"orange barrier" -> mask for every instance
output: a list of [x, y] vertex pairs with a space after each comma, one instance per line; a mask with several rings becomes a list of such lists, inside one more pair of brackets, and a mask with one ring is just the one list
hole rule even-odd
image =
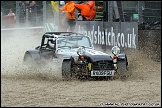
[[6, 15], [2, 17], [2, 20], [4, 28], [11, 28], [15, 27], [16, 21], [15, 23], [15, 18], [14, 17], [16, 16], [12, 15]]

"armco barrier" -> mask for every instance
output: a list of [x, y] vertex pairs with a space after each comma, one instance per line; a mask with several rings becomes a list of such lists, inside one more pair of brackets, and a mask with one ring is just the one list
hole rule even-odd
[[43, 27], [24, 27], [20, 28], [20, 27], [15, 28], [17, 27], [13, 28], [5, 28], [1, 29], [1, 33], [2, 35], [7, 33], [8, 34], [14, 32], [19, 32], [17, 31], [26, 32], [32, 34], [36, 34], [37, 35], [42, 34], [46, 32], [51, 32], [58, 31], [58, 27], [55, 25], [51, 23], [45, 23]]
[[23, 33], [27, 33], [33, 35], [39, 35], [45, 33], [43, 31], [44, 27], [24, 27], [20, 28], [11, 28], [1, 29], [1, 33], [2, 37], [4, 35], [9, 35], [13, 33], [17, 32], [20, 33], [18, 32]]

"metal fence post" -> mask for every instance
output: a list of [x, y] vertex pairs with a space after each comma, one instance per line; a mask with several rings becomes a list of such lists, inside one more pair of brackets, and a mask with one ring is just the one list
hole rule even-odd
[[142, 23], [143, 22], [143, 18], [142, 15], [143, 17], [143, 12], [142, 8], [144, 4], [144, 1], [138, 1], [138, 19], [139, 23]]
[[43, 1], [43, 23], [47, 22], [46, 21], [46, 1]]
[[2, 11], [1, 14], [1, 26], [3, 29], [2, 23], [3, 25], [2, 18]]
[[[57, 24], [58, 25], [57, 30], [61, 31], [60, 30], [60, 21], [58, 21]], [[60, 1], [58, 1], [58, 8], [60, 9]], [[60, 19], [61, 18], [60, 15], [60, 11], [58, 13], [58, 18]]]
[[113, 3], [113, 7], [115, 15], [115, 19], [119, 19], [120, 17], [118, 8], [117, 3], [117, 1], [112, 1]]
[[19, 1], [16, 1], [16, 26], [20, 25], [19, 24], [19, 20], [20, 12]]
[[36, 25], [35, 26], [39, 25], [38, 24], [38, 14], [37, 11], [38, 13], [37, 9], [38, 10], [36, 5]]
[[113, 20], [113, 4], [112, 6], [113, 2], [112, 4], [113, 1], [108, 1], [108, 9], [109, 7], [108, 12], [108, 22], [112, 22]]
[[28, 20], [29, 18], [28, 13], [28, 9], [26, 9], [26, 27], [28, 24]]
[[108, 21], [108, 1], [103, 1], [103, 5], [104, 9], [103, 14], [103, 21]]

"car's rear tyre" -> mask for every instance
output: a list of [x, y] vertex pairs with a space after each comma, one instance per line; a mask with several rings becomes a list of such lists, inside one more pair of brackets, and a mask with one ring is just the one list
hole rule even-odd
[[71, 60], [66, 61], [68, 60], [64, 61], [63, 60], [62, 67], [62, 76], [63, 80], [70, 80], [72, 75], [71, 70], [72, 72], [71, 64]]
[[35, 68], [36, 62], [35, 64], [34, 58], [31, 58], [33, 57], [29, 54], [26, 54], [24, 58], [24, 62], [23, 60], [24, 65], [28, 67], [30, 69], [31, 69]]
[[34, 61], [31, 55], [30, 54], [26, 54], [24, 57], [24, 64], [30, 66], [32, 66], [34, 62]]

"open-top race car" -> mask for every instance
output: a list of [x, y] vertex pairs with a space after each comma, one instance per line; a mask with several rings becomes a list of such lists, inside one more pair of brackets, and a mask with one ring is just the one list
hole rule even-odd
[[[23, 62], [28, 65], [32, 63], [32, 66], [38, 66], [39, 64], [43, 64], [48, 62], [48, 61], [53, 63], [58, 62], [60, 62], [62, 66], [62, 72], [61, 74], [63, 79], [68, 80], [72, 78], [85, 79], [114, 79], [119, 78], [124, 79], [128, 76], [127, 72], [128, 73], [127, 69], [128, 63], [126, 54], [120, 54], [120, 48], [116, 46], [115, 45], [112, 49], [113, 56], [110, 56], [110, 54], [95, 50], [90, 38], [89, 37], [79, 33], [69, 32], [46, 32], [42, 37], [41, 45], [36, 47], [35, 50], [29, 50], [25, 52], [24, 58]], [[33, 63], [35, 64], [37, 65], [33, 65]]]

